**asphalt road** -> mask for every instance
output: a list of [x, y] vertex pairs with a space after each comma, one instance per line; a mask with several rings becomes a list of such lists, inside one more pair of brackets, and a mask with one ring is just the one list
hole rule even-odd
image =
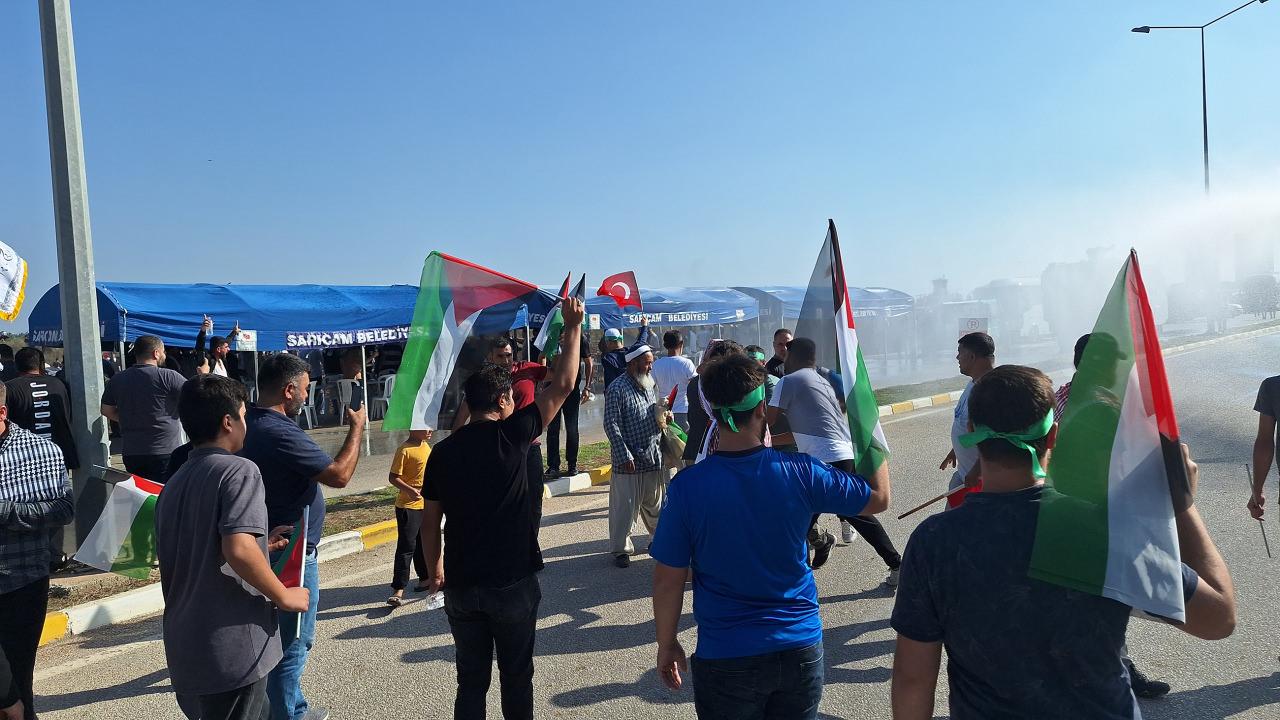
[[[1169, 357], [1169, 370], [1183, 435], [1202, 467], [1199, 507], [1232, 570], [1240, 600], [1239, 623], [1235, 636], [1217, 643], [1200, 642], [1166, 626], [1134, 620], [1128, 637], [1132, 656], [1150, 676], [1170, 681], [1175, 690], [1163, 700], [1141, 702], [1146, 718], [1280, 718], [1280, 624], [1275, 562], [1265, 559], [1257, 524], [1247, 519], [1243, 463], [1249, 460], [1256, 417], [1251, 408], [1259, 381], [1280, 368], [1280, 334], [1223, 343]], [[691, 690], [671, 694], [660, 685], [652, 668], [656, 650], [649, 592], [652, 561], [643, 555], [627, 571], [613, 568], [605, 551], [607, 491], [603, 488], [547, 501], [543, 539], [549, 566], [540, 577], [543, 589], [536, 662], [536, 700], [539, 716], [584, 718], [693, 717]], [[454, 683], [452, 646], [442, 610], [428, 611], [417, 601], [390, 613], [384, 604], [390, 578], [390, 548], [323, 564], [319, 635], [303, 685], [312, 702], [329, 708], [336, 719], [449, 717]], [[165, 667], [157, 618], [61, 641], [41, 651], [37, 673], [37, 707], [45, 718], [178, 718]], [[884, 568], [864, 542], [839, 549], [818, 576], [826, 634], [827, 680], [822, 709], [825, 718], [887, 718], [893, 635], [888, 623], [893, 597], [883, 582]], [[896, 417], [885, 424], [894, 455], [895, 508], [883, 521], [900, 546], [919, 518], [897, 521], [895, 514], [938, 493], [947, 477], [936, 468], [948, 448], [949, 407]], [[687, 650], [697, 645], [688, 595], [681, 636]], [[496, 675], [489, 717], [498, 717]], [[938, 715], [946, 715], [945, 690], [939, 691]], [[1273, 537], [1280, 556], [1280, 534]]]

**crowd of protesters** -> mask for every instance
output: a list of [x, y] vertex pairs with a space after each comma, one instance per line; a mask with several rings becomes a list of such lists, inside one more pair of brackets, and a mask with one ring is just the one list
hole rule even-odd
[[[618, 329], [605, 330], [597, 363], [582, 332], [582, 302], [567, 300], [559, 354], [549, 361], [519, 360], [510, 338], [490, 341], [483, 364], [462, 382], [462, 404], [446, 437], [434, 443], [431, 430], [414, 430], [394, 454], [389, 474], [398, 529], [388, 605], [399, 606], [413, 576], [416, 591], [441, 593], [457, 656], [456, 718], [483, 718], [496, 653], [503, 718], [533, 718], [534, 649], [544, 563], [539, 539], [545, 479], [561, 476], [560, 430], [566, 435], [565, 468], [577, 471], [578, 413], [599, 367], [604, 377], [604, 428], [611, 456], [607, 547], [617, 568], [627, 568], [638, 549], [631, 534], [638, 519], [649, 535], [659, 679], [673, 689], [692, 676], [699, 718], [816, 718], [824, 687], [823, 634], [814, 571], [824, 566], [837, 542], [819, 516], [837, 515], [846, 545], [860, 534], [888, 568], [885, 584], [898, 590], [891, 622], [897, 635], [891, 698], [895, 718], [931, 718], [943, 647], [948, 655], [952, 717], [1137, 717], [1133, 698], [1161, 695], [1169, 686], [1144, 678], [1128, 656], [1124, 637], [1131, 608], [1117, 602], [1030, 579], [1026, 573], [1038, 506], [1053, 494], [1039, 474], [1057, 443], [1055, 416], [1070, 395], [1034, 368], [995, 364], [995, 341], [981, 332], [958, 341], [958, 369], [971, 379], [956, 406], [945, 469], [952, 469], [953, 508], [924, 520], [901, 553], [875, 516], [891, 503], [890, 464], [859, 476], [844, 406], [844, 378], [817, 363], [816, 342], [780, 328], [771, 349], [714, 339], [694, 364], [678, 329], [657, 337], [645, 324], [629, 346]], [[165, 604], [164, 644], [177, 704], [189, 718], [322, 719], [329, 715], [304, 697], [300, 682], [315, 639], [321, 582], [317, 550], [325, 519], [324, 487], [344, 488], [357, 470], [366, 417], [364, 407], [344, 407], [346, 436], [336, 456], [326, 454], [297, 423], [317, 370], [313, 359], [282, 353], [265, 357], [254, 378], [258, 400], [251, 404], [237, 356], [207, 318], [193, 351], [172, 359], [159, 337], [142, 336], [133, 345], [133, 364], [111, 377], [101, 400], [103, 415], [119, 424], [125, 469], [166, 483], [156, 508], [157, 551]], [[68, 469], [76, 462], [66, 387], [48, 375], [40, 351], [28, 347], [3, 362], [12, 372], [0, 395], [0, 714], [34, 719], [31, 678], [48, 596], [52, 530], [73, 519]], [[1230, 576], [1193, 504], [1177, 513], [1187, 614], [1181, 630], [1204, 639], [1226, 637], [1235, 627], [1235, 598]], [[691, 659], [676, 637], [687, 583], [692, 583], [699, 647]], [[301, 586], [286, 588], [272, 568], [295, 543], [302, 546]], [[343, 376], [360, 381], [380, 363], [361, 364], [342, 359]], [[1183, 455], [1193, 489], [1199, 474], [1184, 446]], [[1275, 410], [1259, 396], [1259, 413], [1274, 418]], [[1263, 502], [1255, 492], [1249, 507], [1260, 518]], [[546, 429], [549, 445], [545, 467], [539, 440]], [[974, 444], [964, 438], [977, 428], [986, 434]], [[1090, 342], [1077, 343], [1076, 365]]]

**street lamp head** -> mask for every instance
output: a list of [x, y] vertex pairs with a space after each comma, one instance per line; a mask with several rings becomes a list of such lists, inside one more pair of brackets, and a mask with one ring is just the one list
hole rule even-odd
[[1138, 33], [1149, 33], [1151, 29], [1148, 25], [1139, 27], [1132, 28], [1131, 32]]

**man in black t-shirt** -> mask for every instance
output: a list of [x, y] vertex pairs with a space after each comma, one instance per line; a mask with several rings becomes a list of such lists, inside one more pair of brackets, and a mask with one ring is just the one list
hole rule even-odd
[[[423, 489], [424, 519], [421, 534], [428, 567], [432, 570], [431, 591], [444, 589], [445, 607], [456, 646], [457, 686], [454, 718], [484, 718], [494, 651], [496, 646], [504, 718], [533, 718], [533, 645], [541, 593], [535, 573], [538, 566], [537, 522], [527, 466], [530, 445], [556, 415], [574, 388], [579, 366], [583, 304], [571, 298], [562, 307], [565, 329], [562, 354], [546, 388], [533, 403], [516, 411], [508, 368], [488, 364], [464, 383], [470, 421], [434, 447], [426, 466]], [[445, 514], [449, 516], [442, 563], [441, 525]]]
[[8, 415], [11, 421], [36, 435], [51, 441], [61, 449], [68, 470], [79, 469], [79, 462], [70, 426], [70, 403], [66, 388], [60, 380], [43, 374], [44, 358], [41, 351], [33, 347], [26, 347], [18, 351], [14, 362], [18, 376], [6, 383]]
[[782, 378], [785, 374], [785, 362], [787, 355], [787, 346], [793, 338], [792, 332], [786, 328], [780, 328], [773, 334], [773, 341], [774, 355], [765, 365], [767, 371], [775, 377]]
[[[547, 457], [548, 467], [546, 479], [550, 480], [562, 477], [572, 477], [578, 473], [577, 460], [579, 444], [579, 410], [590, 384], [594, 366], [587, 339], [582, 337], [580, 347], [577, 378], [573, 389], [566, 399], [560, 411], [547, 426]], [[567, 471], [561, 473], [559, 443], [562, 423], [566, 431], [565, 452]], [[562, 362], [564, 357], [563, 353], [553, 359], [552, 364]]]

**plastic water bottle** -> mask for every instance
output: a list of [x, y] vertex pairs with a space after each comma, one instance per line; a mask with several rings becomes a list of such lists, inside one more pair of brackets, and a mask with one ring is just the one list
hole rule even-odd
[[443, 592], [437, 591], [426, 598], [426, 609], [431, 610], [443, 608], [444, 604]]

